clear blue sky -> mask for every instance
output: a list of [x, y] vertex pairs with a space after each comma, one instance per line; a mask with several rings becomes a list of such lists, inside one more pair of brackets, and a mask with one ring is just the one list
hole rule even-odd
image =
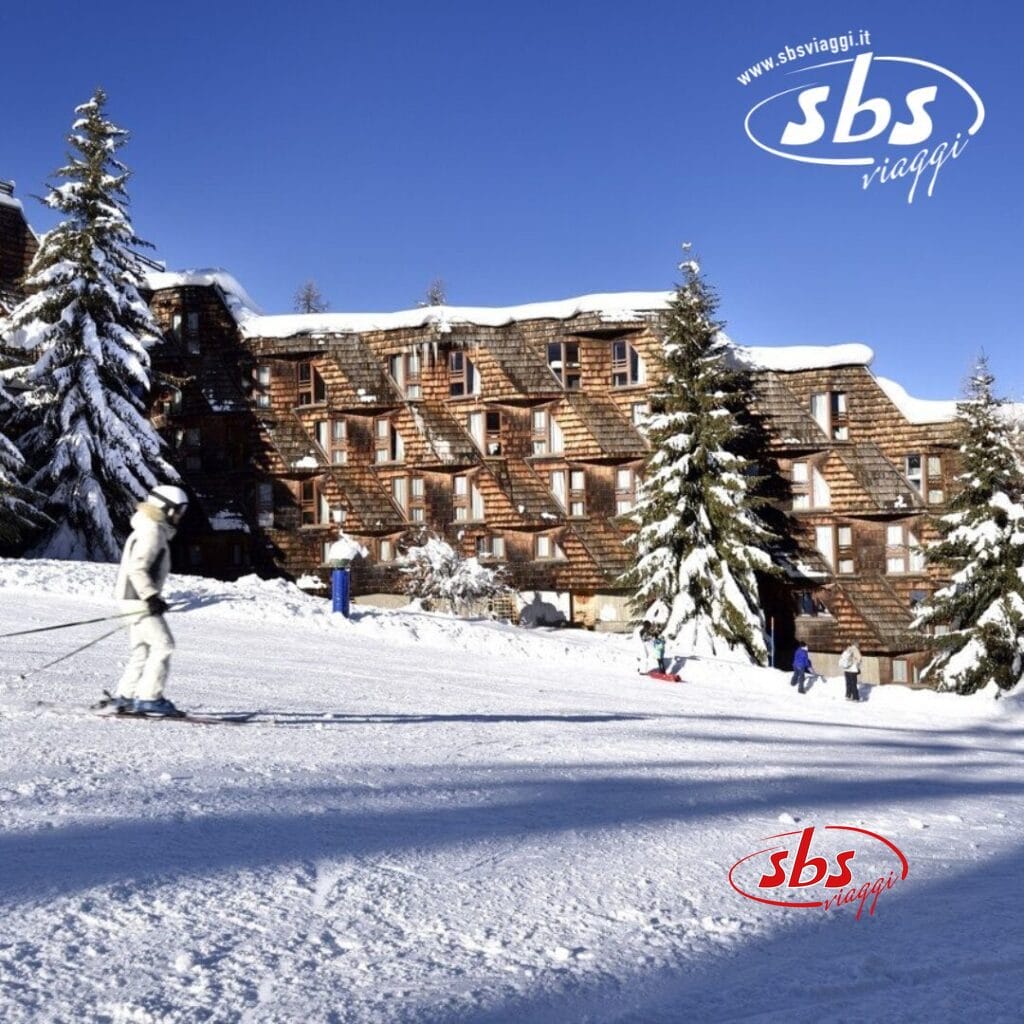
[[[920, 397], [955, 397], [975, 353], [986, 350], [1003, 392], [1024, 400], [1024, 366], [1018, 356], [1022, 306], [1021, 199], [1024, 15], [1007, 3], [808, 3], [558, 2], [303, 2], [271, 6], [258, 14], [249, 4], [58, 3], [3, 5], [1, 9], [3, 128], [0, 138], [0, 178], [14, 179], [36, 229], [52, 227], [51, 216], [32, 199], [62, 160], [73, 109], [99, 84], [109, 92], [109, 116], [133, 134], [123, 156], [135, 173], [130, 187], [134, 225], [171, 269], [220, 265], [234, 274], [267, 312], [289, 312], [296, 286], [313, 277], [335, 311], [389, 310], [414, 306], [434, 277], [444, 278], [452, 304], [505, 305], [599, 291], [663, 289], [675, 285], [680, 241], [693, 240], [733, 338], [747, 344], [867, 342], [876, 352], [875, 369]], [[755, 102], [793, 84], [780, 69], [745, 88], [736, 79], [743, 69], [785, 45], [869, 28], [875, 54], [912, 56], [940, 64], [963, 76], [985, 100], [987, 121], [960, 158], [942, 168], [935, 195], [906, 204], [906, 188], [897, 182], [862, 192], [858, 170], [799, 164], [761, 152], [744, 136], [743, 117]]]

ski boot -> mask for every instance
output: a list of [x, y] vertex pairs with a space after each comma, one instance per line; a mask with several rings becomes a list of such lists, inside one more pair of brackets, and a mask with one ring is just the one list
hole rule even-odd
[[150, 716], [185, 717], [185, 712], [179, 710], [169, 699], [161, 698], [150, 700], [134, 699], [131, 710], [134, 714]]

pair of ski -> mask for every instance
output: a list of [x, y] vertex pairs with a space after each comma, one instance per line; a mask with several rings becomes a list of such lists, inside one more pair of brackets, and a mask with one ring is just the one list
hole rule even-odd
[[113, 708], [116, 697], [105, 690], [103, 698], [91, 706], [90, 710], [99, 717], [122, 720], [134, 720], [143, 719], [206, 725], [239, 725], [251, 722], [256, 716], [257, 712], [248, 712], [213, 714], [181, 711], [173, 715], [147, 713]]

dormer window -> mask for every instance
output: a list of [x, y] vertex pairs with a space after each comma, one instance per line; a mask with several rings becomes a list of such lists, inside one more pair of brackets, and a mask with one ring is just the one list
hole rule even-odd
[[393, 355], [388, 358], [388, 370], [403, 396], [409, 400], [418, 400], [422, 398], [421, 372], [421, 356], [418, 350]]
[[479, 394], [480, 390], [479, 376], [473, 363], [463, 351], [451, 351], [449, 355], [449, 396], [454, 397], [464, 397]]
[[375, 432], [375, 464], [382, 464], [400, 462], [404, 461], [404, 442], [401, 435], [390, 420], [386, 418], [381, 418], [376, 421]]
[[302, 406], [326, 403], [326, 388], [322, 377], [310, 362], [299, 362], [297, 366], [297, 405]]
[[578, 390], [581, 386], [581, 376], [579, 342], [553, 342], [548, 344], [548, 365], [556, 378], [566, 390]]
[[905, 456], [905, 474], [908, 481], [920, 495], [926, 497], [928, 504], [941, 504], [945, 499], [941, 457], [936, 455], [924, 455], [916, 453]]
[[811, 395], [811, 414], [826, 435], [834, 440], [844, 441], [849, 439], [849, 428], [847, 396], [845, 392], [831, 391]]
[[501, 440], [501, 412], [494, 410], [470, 413], [467, 418], [467, 429], [479, 449], [487, 456], [500, 456], [502, 451]]
[[612, 370], [611, 381], [613, 387], [625, 387], [638, 385], [644, 383], [646, 379], [644, 363], [636, 349], [624, 339], [612, 341]]
[[326, 420], [316, 423], [316, 435], [317, 441], [329, 462], [336, 465], [348, 463], [348, 434], [346, 420]]
[[532, 413], [532, 455], [539, 456], [562, 452], [564, 445], [563, 433], [559, 425], [547, 409], [535, 409]]

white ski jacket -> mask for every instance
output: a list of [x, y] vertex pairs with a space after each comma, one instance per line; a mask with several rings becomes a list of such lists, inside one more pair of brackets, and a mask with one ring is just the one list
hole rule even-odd
[[122, 600], [143, 601], [161, 592], [170, 570], [171, 559], [169, 545], [175, 531], [166, 518], [164, 511], [154, 505], [142, 503], [130, 522], [132, 530], [125, 544], [116, 580], [114, 596]]

